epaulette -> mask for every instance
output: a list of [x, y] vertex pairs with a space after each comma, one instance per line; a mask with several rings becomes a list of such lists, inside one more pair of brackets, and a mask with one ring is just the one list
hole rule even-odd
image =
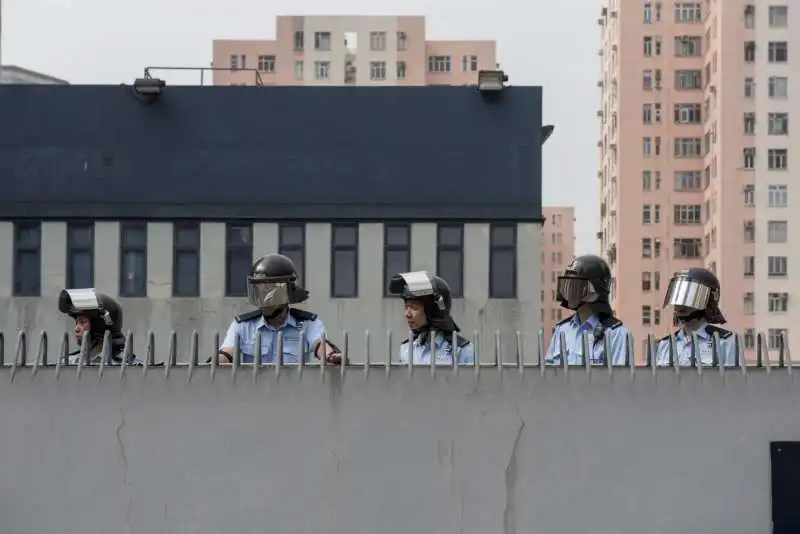
[[679, 329], [674, 332], [666, 335], [658, 340], [659, 342], [663, 341], [667, 341], [672, 337], [677, 336], [677, 335], [680, 331], [680, 329]]
[[409, 339], [408, 338], [404, 339], [401, 343], [401, 345], [407, 344], [409, 341]]
[[457, 347], [462, 348], [470, 344], [470, 341], [466, 338], [460, 335], [457, 335], [456, 338]]
[[262, 316], [261, 310], [253, 310], [253, 311], [237, 315], [234, 319], [238, 323], [247, 322], [255, 319]]
[[613, 330], [623, 326], [623, 322], [619, 319], [613, 316], [610, 316], [601, 323], [603, 327], [607, 330]]
[[725, 339], [733, 336], [733, 332], [723, 328], [713, 325], [706, 325], [705, 329], [711, 337], [716, 333], [719, 335], [720, 339]]
[[573, 316], [567, 316], [569, 317], [563, 319], [559, 321], [553, 325], [553, 331], [554, 333], [557, 327], [570, 321], [571, 321]]
[[75, 356], [80, 355], [81, 351], [81, 349], [79, 349], [75, 351], [69, 353], [68, 356]]
[[318, 315], [307, 311], [295, 308], [290, 308], [289, 313], [294, 319], [301, 322], [308, 321], [313, 321], [317, 319]]

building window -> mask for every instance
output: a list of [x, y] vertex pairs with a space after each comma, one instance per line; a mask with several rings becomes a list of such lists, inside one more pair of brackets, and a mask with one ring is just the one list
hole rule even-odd
[[326, 61], [315, 61], [315, 80], [325, 80], [329, 79], [330, 69], [330, 62]]
[[674, 121], [678, 124], [702, 124], [702, 117], [701, 104], [674, 104]]
[[675, 189], [677, 191], [696, 191], [702, 189], [702, 180], [700, 171], [677, 171], [674, 173]]
[[650, 204], [646, 204], [642, 206], [642, 223], [645, 224], [649, 224], [652, 222], [651, 215], [651, 206]]
[[246, 55], [230, 55], [229, 62], [229, 66], [232, 71], [235, 71], [241, 69], [246, 69]]
[[748, 41], [744, 43], [744, 61], [747, 63], [751, 63], [755, 61], [756, 55], [756, 45], [754, 41]]
[[702, 14], [701, 3], [697, 2], [680, 2], [675, 4], [675, 21], [679, 23], [688, 22], [702, 22]]
[[788, 26], [788, 6], [769, 6], [768, 12], [769, 18], [769, 26], [775, 28], [783, 28]]
[[755, 165], [756, 149], [753, 147], [747, 147], [743, 149], [743, 169], [753, 169]]
[[753, 243], [755, 240], [756, 231], [755, 228], [755, 221], [751, 220], [743, 221], [743, 236], [744, 242], [749, 243]]
[[674, 141], [674, 157], [680, 157], [695, 158], [702, 157], [702, 142], [701, 138], [676, 138]]
[[295, 61], [294, 66], [294, 76], [295, 80], [304, 80], [304, 62], [301, 60], [298, 61]]
[[370, 63], [370, 79], [373, 81], [381, 81], [386, 80], [386, 62], [382, 61], [374, 61]]
[[788, 135], [789, 121], [789, 113], [768, 113], [768, 131], [769, 135]]
[[785, 99], [788, 95], [788, 77], [771, 76], [768, 81], [768, 94], [770, 98], [779, 99]]
[[451, 72], [451, 56], [428, 56], [428, 68], [429, 72], [436, 73], [447, 73]]
[[516, 298], [517, 294], [517, 230], [516, 225], [498, 225], [491, 225], [490, 236], [490, 277], [489, 298]]
[[745, 256], [743, 259], [743, 277], [749, 278], [754, 276], [755, 264], [755, 256]]
[[304, 283], [305, 279], [305, 224], [279, 224], [278, 253], [287, 256], [293, 261], [300, 283]]
[[673, 240], [673, 257], [677, 259], [680, 258], [698, 258], [702, 257], [701, 251], [702, 249], [702, 239], [698, 238], [678, 238]]
[[788, 221], [768, 221], [768, 243], [788, 243]]
[[755, 83], [754, 78], [750, 77], [746, 77], [744, 83], [744, 94], [745, 98], [751, 99], [755, 97]]
[[786, 170], [788, 167], [788, 149], [768, 149], [768, 168], [771, 170]]
[[396, 274], [410, 271], [411, 259], [411, 229], [409, 224], [384, 224], [384, 291], [385, 296], [392, 296], [389, 292], [389, 282]]
[[770, 63], [786, 63], [788, 60], [788, 42], [769, 42], [768, 49], [768, 59]]
[[332, 234], [331, 242], [332, 246], [331, 271], [331, 298], [354, 298], [358, 296], [358, 243], [358, 224], [348, 224], [338, 225], [334, 224], [331, 228]]
[[788, 258], [785, 256], [770, 256], [767, 258], [768, 268], [768, 277], [786, 277], [788, 272]]
[[314, 37], [314, 46], [315, 50], [324, 51], [329, 51], [331, 48], [331, 32], [315, 32]]
[[768, 185], [768, 207], [786, 208], [788, 204], [788, 186], [784, 185]]
[[396, 76], [398, 80], [404, 80], [407, 75], [407, 66], [405, 61], [398, 61], [396, 65]]
[[200, 276], [201, 232], [199, 223], [182, 222], [174, 224], [173, 235], [173, 284], [172, 289], [174, 297], [200, 297]]
[[439, 225], [437, 229], [437, 262], [436, 273], [448, 282], [453, 298], [463, 298], [463, 276], [464, 254], [464, 225]]
[[768, 293], [768, 308], [769, 312], [774, 313], [784, 313], [788, 311], [788, 302], [789, 294], [784, 292], [779, 293]]
[[751, 315], [755, 313], [755, 298], [753, 292], [746, 292], [743, 296], [743, 312], [747, 315]]
[[295, 31], [294, 36], [294, 51], [304, 51], [304, 31]]
[[397, 51], [403, 51], [407, 50], [408, 46], [408, 37], [405, 31], [397, 31]]
[[755, 29], [755, 6], [749, 4], [745, 6], [744, 13], [744, 25], [746, 29]]
[[245, 297], [247, 293], [247, 279], [253, 264], [253, 229], [251, 224], [242, 224], [230, 223], [226, 225], [225, 292], [226, 297]]
[[642, 238], [642, 258], [652, 258], [652, 238]]
[[82, 223], [67, 223], [67, 288], [94, 288], [94, 224], [90, 222]]
[[680, 57], [698, 57], [702, 55], [702, 37], [698, 36], [678, 36], [674, 38], [675, 56]]
[[773, 350], [783, 348], [788, 337], [788, 329], [768, 329], [768, 348]]
[[370, 32], [370, 51], [384, 51], [386, 48], [386, 44], [387, 36], [386, 32]]
[[651, 91], [653, 87], [653, 70], [643, 70], [642, 75], [642, 82], [643, 90]]
[[674, 205], [674, 224], [683, 225], [697, 225], [701, 224], [701, 205]]
[[21, 297], [36, 297], [41, 296], [41, 224], [37, 222], [19, 222], [14, 224], [14, 258], [13, 291], [14, 296]]
[[120, 275], [119, 294], [123, 297], [147, 297], [147, 224], [142, 222], [122, 222], [120, 226]]
[[743, 193], [744, 201], [744, 205], [748, 207], [753, 207], [755, 204], [755, 185], [749, 184], [744, 187]]
[[641, 308], [641, 319], [642, 325], [647, 326], [651, 325], [652, 313], [652, 307], [648, 305], [643, 305]]
[[675, 89], [682, 90], [696, 90], [702, 88], [702, 74], [700, 70], [675, 70]]
[[755, 346], [755, 330], [751, 328], [745, 330], [743, 338], [744, 349], [753, 349]]
[[756, 118], [756, 114], [753, 112], [745, 112], [743, 116], [743, 125], [744, 133], [752, 136], [755, 132]]
[[265, 73], [274, 73], [276, 69], [276, 57], [273, 55], [258, 55], [258, 71]]
[[652, 272], [641, 272], [641, 283], [642, 291], [648, 292], [652, 290]]
[[478, 72], [478, 56], [474, 55], [463, 55], [462, 58], [462, 72]]

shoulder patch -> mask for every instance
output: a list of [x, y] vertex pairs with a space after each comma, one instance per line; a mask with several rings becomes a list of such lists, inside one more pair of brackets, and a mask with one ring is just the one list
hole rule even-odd
[[555, 323], [553, 327], [553, 331], [555, 331], [557, 327], [570, 321], [570, 319], [571, 321], [573, 316], [571, 315]]
[[733, 336], [733, 332], [723, 328], [717, 326], [711, 325], [707, 325], [706, 330], [712, 337], [715, 332], [719, 335], [720, 339], [725, 339]]
[[253, 311], [237, 315], [234, 319], [237, 323], [247, 322], [255, 319], [261, 316], [262, 312], [259, 310], [253, 310]]
[[289, 313], [295, 320], [300, 321], [313, 321], [317, 319], [318, 315], [307, 311], [295, 308], [290, 308]]

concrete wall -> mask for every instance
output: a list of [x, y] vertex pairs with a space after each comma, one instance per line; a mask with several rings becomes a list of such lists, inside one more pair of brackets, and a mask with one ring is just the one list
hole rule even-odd
[[305, 369], [301, 380], [296, 368], [262, 369], [255, 382], [251, 371], [242, 368], [233, 381], [230, 369], [211, 378], [207, 370], [172, 368], [167, 378], [163, 370], [128, 369], [122, 382], [117, 368], [98, 379], [98, 370], [51, 369], [17, 369], [13, 382], [8, 367], [0, 372], [0, 428], [5, 428], [0, 466], [0, 507], [5, 532], [254, 533], [270, 532], [351, 534], [368, 532], [466, 534], [564, 533], [671, 534], [679, 532], [770, 534], [770, 441], [800, 441], [799, 389], [789, 371], [664, 371], [529, 369], [438, 370], [433, 377], [429, 368], [365, 371], [357, 367], [340, 373]]
[[[134, 331], [136, 352], [143, 353], [148, 329], [156, 332], [156, 343], [164, 350], [168, 344], [169, 330], [175, 330], [185, 351], [193, 330], [203, 331], [201, 355], [210, 356], [214, 352], [212, 332], [219, 331], [223, 337], [235, 314], [249, 310], [245, 298], [225, 298], [225, 223], [207, 222], [201, 224], [200, 296], [196, 298], [173, 297], [173, 223], [152, 221], [148, 225], [147, 298], [123, 298], [125, 328]], [[358, 298], [331, 298], [331, 224], [311, 223], [305, 226], [305, 283], [312, 298], [300, 307], [320, 314], [333, 341], [341, 345], [346, 329], [351, 350], [355, 355], [367, 352], [365, 330], [370, 332], [370, 352], [378, 359], [385, 359], [388, 331], [392, 331], [395, 346], [407, 335], [400, 298], [384, 298], [384, 225], [380, 223], [359, 224]], [[488, 354], [494, 350], [494, 332], [500, 331], [505, 345], [516, 346], [516, 331], [529, 332], [524, 337], [526, 355], [533, 361], [540, 326], [541, 290], [540, 273], [541, 224], [535, 223], [517, 223], [517, 299], [494, 299], [489, 296], [490, 224], [472, 223], [464, 226], [463, 298], [454, 300], [453, 313], [465, 336], [472, 338], [477, 330], [479, 348]], [[7, 350], [18, 328], [33, 334], [43, 329], [56, 336], [73, 325], [56, 310], [57, 294], [67, 283], [66, 222], [44, 222], [41, 227], [41, 297], [15, 297], [13, 289], [14, 265], [14, 224], [0, 221], [0, 324], [8, 337]], [[120, 232], [118, 221], [98, 221], [94, 227], [94, 285], [98, 290], [115, 297], [119, 294]], [[411, 270], [437, 271], [437, 225], [433, 223], [413, 223], [411, 227]], [[278, 250], [279, 225], [275, 223], [256, 223], [253, 227], [253, 258]], [[187, 360], [183, 352], [178, 359]]]

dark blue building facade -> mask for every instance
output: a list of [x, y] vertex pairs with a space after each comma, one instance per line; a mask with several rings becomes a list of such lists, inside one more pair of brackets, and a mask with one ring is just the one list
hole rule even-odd
[[541, 88], [509, 87], [498, 100], [487, 100], [473, 87], [167, 87], [156, 103], [144, 104], [125, 86], [0, 86], [0, 175], [3, 185], [0, 206], [0, 219], [81, 219], [328, 220], [541, 221]]

